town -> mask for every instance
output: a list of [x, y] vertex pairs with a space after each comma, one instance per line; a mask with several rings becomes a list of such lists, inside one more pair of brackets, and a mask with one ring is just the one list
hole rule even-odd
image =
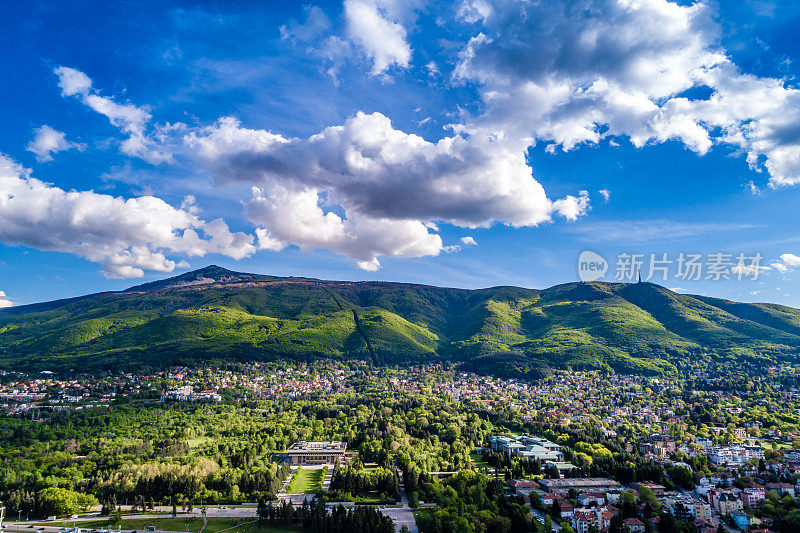
[[[69, 412], [93, 417], [120, 409], [199, 412], [228, 405], [266, 415], [278, 405], [316, 403], [327, 398], [344, 405], [357, 396], [389, 394], [398, 399], [428, 398], [473, 420], [458, 430], [474, 436], [455, 440], [448, 455], [436, 449], [416, 459], [400, 442], [386, 449], [379, 443], [351, 433], [338, 441], [319, 439], [330, 432], [314, 430], [291, 433], [262, 447], [274, 465], [267, 493], [252, 492], [256, 496], [302, 505], [304, 499], [379, 505], [399, 529], [430, 531], [429, 520], [442, 506], [429, 488], [454, 483], [466, 470], [501, 480], [507, 498], [517, 499], [543, 528], [584, 533], [598, 531], [662, 531], [674, 526], [663, 521], [690, 526], [692, 531], [786, 531], [782, 525], [792, 518], [796, 494], [800, 494], [800, 394], [792, 378], [795, 369], [774, 368], [759, 378], [746, 378], [749, 385], [737, 388], [735, 374], [710, 380], [705, 372], [692, 373], [686, 380], [559, 371], [537, 381], [506, 379], [463, 372], [442, 365], [373, 369], [339, 363], [272, 367], [258, 363], [222, 368], [178, 368], [148, 374], [58, 375], [47, 371], [31, 375], [17, 372], [0, 372], [0, 410], [7, 420], [51, 425]], [[12, 489], [19, 484], [13, 472], [5, 475], [5, 502], [12, 515], [26, 505]], [[247, 499], [239, 481], [239, 497], [209, 491], [200, 492], [205, 501], [241, 503]], [[482, 418], [505, 421], [486, 428], [486, 433], [468, 429]], [[428, 425], [427, 447], [432, 436], [445, 443], [452, 438]], [[290, 434], [309, 436], [289, 443]], [[353, 477], [362, 480], [354, 486], [344, 480]], [[530, 432], [509, 431], [513, 426]], [[203, 445], [212, 445], [206, 436]]]

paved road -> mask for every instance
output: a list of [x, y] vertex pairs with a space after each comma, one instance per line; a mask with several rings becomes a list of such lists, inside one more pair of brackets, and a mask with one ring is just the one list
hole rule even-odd
[[[2, 531], [6, 532], [21, 533], [30, 533], [34, 532], [39, 533], [59, 533], [63, 526], [34, 526], [32, 529], [25, 525], [9, 524], [4, 524]], [[119, 531], [121, 533], [132, 533], [133, 530], [128, 530], [123, 529], [119, 530], [112, 530], [112, 533]], [[156, 533], [176, 533], [169, 531], [155, 530]]]
[[[382, 513], [392, 519], [398, 533], [405, 524], [411, 533], [417, 533], [418, 531], [412, 508], [411, 509], [402, 479], [402, 473], [397, 469], [401, 480], [400, 489], [403, 507], [399, 508], [378, 508]], [[206, 507], [206, 517], [249, 518], [255, 518], [258, 510], [253, 506], [226, 506], [226, 508], [216, 507]], [[30, 522], [13, 523], [9, 522], [3, 527], [3, 531], [26, 533], [60, 533], [60, 529], [66, 525], [63, 519], [52, 522], [52, 526], [36, 526], [29, 528]], [[306, 498], [310, 501], [314, 498], [314, 494], [306, 494], [290, 495], [285, 492], [292, 478], [297, 473], [297, 467], [293, 467], [292, 471], [278, 495], [279, 499], [286, 499], [299, 507]], [[149, 514], [123, 515], [121, 519], [157, 519], [172, 518], [172, 506], [157, 506], [152, 510], [163, 514]], [[77, 526], [81, 527], [81, 522], [94, 521], [107, 518], [99, 516], [99, 511], [92, 514], [65, 521], [67, 527]], [[190, 512], [178, 512], [176, 518], [195, 517], [201, 517], [201, 511], [199, 507]], [[330, 466], [323, 484], [323, 489], [329, 490], [333, 469]], [[130, 510], [130, 506], [121, 505], [122, 510]], [[120, 533], [131, 533], [132, 530], [124, 530]], [[157, 529], [156, 533], [166, 533]], [[305, 468], [314, 469], [313, 465]], [[203, 529], [206, 524], [205, 519]]]
[[398, 467], [397, 472], [400, 479], [400, 491], [403, 508], [381, 508], [380, 510], [383, 514], [392, 518], [395, 525], [396, 532], [400, 531], [403, 525], [407, 526], [411, 533], [417, 533], [418, 529], [412, 509], [409, 504], [408, 498], [405, 489], [402, 473]]
[[297, 472], [298, 468], [297, 466], [292, 466], [290, 473], [281, 489], [280, 489], [278, 494], [279, 498], [287, 493], [286, 491], [292, 479]]
[[[225, 510], [219, 507], [206, 507], [207, 517], [236, 518], [256, 518], [256, 506], [226, 506]], [[60, 529], [66, 523], [67, 527], [72, 527], [73, 523], [78, 525], [82, 522], [108, 519], [99, 515], [98, 511], [89, 515], [67, 520], [61, 519], [52, 522], [52, 526], [47, 525], [44, 531], [48, 532], [51, 528]], [[161, 512], [161, 514], [152, 513], [148, 514], [122, 515], [122, 519], [159, 519], [172, 518], [172, 506], [156, 506], [153, 511]], [[33, 523], [42, 523], [44, 520], [31, 520], [27, 522], [15, 522], [6, 520], [3, 530], [13, 527], [19, 529], [25, 529], [27, 533], [31, 533], [38, 527], [28, 528]], [[190, 517], [201, 517], [200, 508], [196, 508], [191, 512], [178, 512], [175, 516], [179, 518]], [[130, 506], [123, 506], [122, 510], [129, 510]]]
[[334, 470], [334, 467], [329, 467], [326, 473], [325, 480], [324, 478], [322, 488], [325, 492], [329, 490], [332, 479], [332, 475]]
[[405, 507], [401, 508], [380, 508], [379, 510], [386, 516], [390, 517], [394, 522], [396, 531], [399, 532], [404, 524], [406, 525], [412, 533], [418, 532], [418, 530], [413, 512], [413, 510], [409, 507]]
[[[538, 510], [534, 508], [529, 504], [529, 506], [535, 519], [540, 523], [543, 524], [545, 523], [545, 514]], [[552, 531], [556, 532], [561, 530], [561, 526], [557, 522], [553, 520], [552, 523]]]
[[[64, 527], [64, 520], [58, 520], [53, 522], [53, 526], [32, 526], [32, 524], [24, 522], [18, 523], [10, 523], [6, 522], [2, 529], [3, 532], [24, 533], [60, 533]], [[66, 527], [71, 528], [75, 526], [81, 528], [81, 522], [96, 520], [97, 516], [66, 520]], [[171, 515], [136, 515], [128, 517], [134, 519], [157, 519], [172, 518]], [[242, 510], [250, 513], [235, 515], [229, 514], [224, 516], [231, 517], [238, 517], [255, 518], [255, 510], [251, 508]], [[197, 514], [180, 513], [175, 517], [180, 518], [197, 518]], [[131, 533], [136, 530], [122, 529], [110, 529], [111, 533], [117, 532], [126, 533]], [[199, 533], [201, 533], [207, 527], [207, 518], [202, 516], [203, 524]], [[173, 531], [168, 531], [156, 529], [154, 533], [176, 533]], [[236, 511], [231, 509], [221, 510], [224, 511]], [[222, 515], [217, 514], [213, 516], [221, 517]], [[209, 512], [208, 516], [212, 516]]]

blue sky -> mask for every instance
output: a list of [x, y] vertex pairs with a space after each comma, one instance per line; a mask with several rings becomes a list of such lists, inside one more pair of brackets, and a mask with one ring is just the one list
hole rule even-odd
[[124, 287], [214, 263], [239, 271], [339, 279], [379, 279], [468, 287], [509, 284], [540, 288], [578, 279], [577, 256], [587, 248], [603, 255], [611, 265], [604, 279], [613, 281], [618, 253], [643, 254], [645, 277], [650, 254], [729, 254], [762, 255], [757, 279], [735, 279], [676, 279], [674, 263], [663, 286], [744, 301], [770, 301], [800, 306], [800, 218], [800, 93], [797, 89], [800, 7], [792, 2], [747, 1], [711, 3], [604, 0], [544, 3], [545, 7], [509, 1], [469, 0], [451, 3], [381, 0], [347, 0], [321, 3], [209, 2], [133, 2], [15, 3], [0, 23], [0, 114], [0, 305], [22, 304]]

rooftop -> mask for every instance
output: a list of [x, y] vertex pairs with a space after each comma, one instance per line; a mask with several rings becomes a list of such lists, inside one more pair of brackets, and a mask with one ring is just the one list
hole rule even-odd
[[548, 489], [567, 489], [575, 487], [585, 487], [589, 488], [593, 487], [597, 488], [602, 487], [620, 487], [619, 483], [613, 480], [606, 478], [566, 478], [562, 479], [540, 479], [539, 484]]
[[305, 451], [322, 452], [324, 451], [335, 452], [339, 451], [344, 452], [346, 449], [346, 443], [339, 441], [299, 441], [294, 443], [288, 448], [287, 452], [296, 452]]

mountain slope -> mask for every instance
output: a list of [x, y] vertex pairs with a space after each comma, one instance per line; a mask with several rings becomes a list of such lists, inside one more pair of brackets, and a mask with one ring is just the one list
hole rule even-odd
[[0, 310], [0, 367], [30, 369], [148, 367], [211, 361], [337, 358], [355, 358], [382, 364], [451, 360], [477, 370], [516, 375], [551, 366], [606, 369], [627, 372], [658, 374], [675, 372], [675, 364], [708, 351], [771, 360], [800, 354], [800, 311], [778, 305], [737, 303], [719, 299], [677, 294], [654, 284], [572, 283], [541, 290], [507, 287], [469, 290], [387, 282], [341, 282], [302, 278], [286, 278], [233, 272], [212, 266], [167, 279], [136, 286], [131, 289]]

